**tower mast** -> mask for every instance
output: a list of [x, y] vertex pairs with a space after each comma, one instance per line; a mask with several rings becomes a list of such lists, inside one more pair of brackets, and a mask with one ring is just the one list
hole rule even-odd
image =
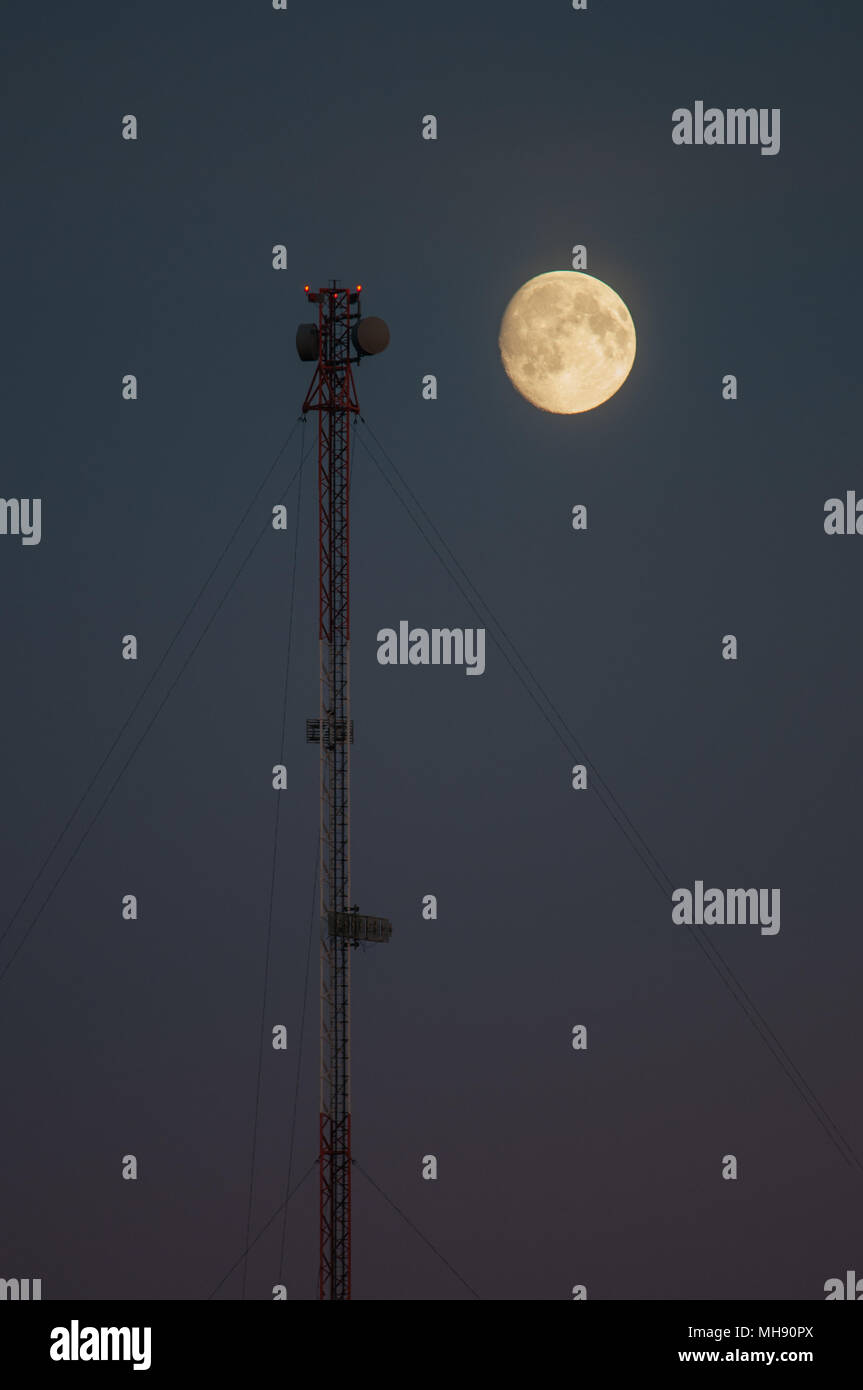
[[359, 409], [351, 364], [386, 347], [390, 333], [381, 319], [361, 319], [359, 286], [350, 291], [334, 281], [328, 287], [306, 292], [309, 302], [317, 305], [317, 323], [301, 325], [296, 335], [300, 359], [317, 363], [302, 409], [318, 413], [319, 619], [320, 698], [318, 719], [307, 721], [306, 740], [320, 744], [320, 1094], [319, 1117], [320, 1243], [319, 1299], [345, 1302], [351, 1298], [351, 948], [362, 940], [389, 940], [390, 924], [378, 918], [361, 918], [351, 908], [350, 799], [350, 752], [353, 736], [350, 701], [350, 532], [349, 521], [351, 425]]

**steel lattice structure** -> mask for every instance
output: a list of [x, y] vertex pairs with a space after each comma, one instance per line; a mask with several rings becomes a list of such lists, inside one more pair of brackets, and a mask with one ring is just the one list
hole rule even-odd
[[351, 910], [350, 799], [350, 753], [353, 736], [350, 702], [350, 525], [349, 518], [351, 425], [359, 407], [350, 363], [364, 355], [358, 291], [332, 285], [306, 295], [318, 308], [318, 323], [302, 325], [296, 339], [301, 358], [318, 361], [302, 410], [318, 413], [319, 586], [320, 699], [318, 719], [307, 721], [307, 740], [320, 744], [320, 903], [321, 925], [320, 974], [321, 1015], [320, 1126], [320, 1300], [347, 1301], [351, 1296], [351, 949], [360, 940], [388, 940], [389, 924], [380, 919], [359, 918]]

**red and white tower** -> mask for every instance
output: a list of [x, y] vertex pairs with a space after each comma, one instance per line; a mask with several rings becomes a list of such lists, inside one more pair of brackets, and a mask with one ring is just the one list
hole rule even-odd
[[347, 1301], [351, 1296], [351, 1112], [350, 1067], [351, 948], [361, 941], [386, 941], [392, 930], [386, 919], [362, 916], [351, 905], [350, 810], [350, 751], [353, 739], [350, 699], [350, 603], [349, 522], [351, 426], [359, 408], [351, 365], [386, 348], [390, 333], [382, 319], [361, 317], [360, 286], [348, 290], [335, 283], [314, 292], [306, 285], [307, 300], [317, 306], [317, 322], [299, 325], [296, 345], [301, 360], [317, 363], [302, 409], [318, 413], [320, 706], [318, 718], [306, 721], [306, 740], [320, 744], [320, 906], [321, 928], [320, 973], [321, 992], [320, 1105], [320, 1300]]

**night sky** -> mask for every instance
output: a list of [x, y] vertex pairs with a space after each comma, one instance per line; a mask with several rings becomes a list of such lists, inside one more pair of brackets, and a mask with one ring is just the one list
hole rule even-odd
[[[363, 310], [390, 323], [390, 349], [359, 366], [352, 500], [353, 899], [393, 922], [393, 941], [353, 955], [353, 1134], [354, 1172], [354, 1299], [561, 1300], [583, 1283], [589, 1299], [823, 1299], [825, 1280], [863, 1269], [859, 788], [863, 766], [859, 603], [863, 538], [824, 534], [824, 501], [863, 486], [859, 460], [859, 14], [852, 4], [603, 0], [468, 5], [211, 3], [49, 4], [8, 14], [3, 49], [4, 335], [3, 496], [42, 498], [42, 543], [1, 535], [3, 743], [0, 986], [0, 1277], [41, 1277], [44, 1298], [207, 1299], [244, 1251], [246, 1236], [277, 795], [280, 807], [252, 1211], [253, 1237], [317, 1157], [318, 1017], [316, 882], [319, 762], [304, 725], [318, 710], [315, 416], [293, 432], [312, 370], [294, 350], [295, 325], [310, 316], [302, 285], [363, 284]], [[570, 267], [573, 244], [630, 308], [639, 340], [634, 368], [616, 397], [585, 415], [546, 415], [517, 395], [499, 363], [497, 328], [510, 297], [532, 275]], [[246, 1299], [317, 1297], [317, 1176], [314, 1171], [248, 1255]], [[413, 626], [486, 627], [486, 673], [378, 665], [376, 633], [405, 619]], [[674, 146], [671, 112], [695, 104], [781, 109], [781, 150]], [[782, 928], [674, 926], [671, 888], [704, 885], [781, 888]], [[305, 441], [293, 601], [296, 470]], [[570, 789], [571, 766], [590, 760], [588, 791]], [[242, 1297], [240, 1264], [215, 1297]], [[121, 660], [123, 635], [138, 636], [139, 661]], [[120, 398], [125, 373], [138, 375], [139, 400]], [[574, 504], [588, 506], [588, 531], [571, 530]], [[422, 920], [423, 895], [438, 895], [438, 921]], [[289, 789], [274, 792], [271, 767], [284, 761]], [[723, 635], [737, 635], [738, 661], [721, 659]], [[120, 138], [125, 114], [137, 115], [138, 141]], [[425, 114], [438, 116], [438, 140], [420, 138]], [[422, 400], [424, 374], [438, 376], [438, 400]], [[120, 900], [133, 892], [139, 920], [123, 921]], [[739, 399], [722, 400], [724, 374], [737, 375]], [[725, 1154], [738, 1157], [738, 1181], [721, 1179]], [[572, 1050], [574, 1025], [587, 1025], [588, 1051]], [[138, 1157], [138, 1181], [121, 1178], [125, 1154]], [[267, 526], [284, 494], [287, 531]], [[273, 245], [287, 246], [287, 271], [272, 269]], [[427, 1154], [438, 1157], [438, 1181], [421, 1179]], [[275, 1024], [288, 1028], [287, 1050], [270, 1047]]]

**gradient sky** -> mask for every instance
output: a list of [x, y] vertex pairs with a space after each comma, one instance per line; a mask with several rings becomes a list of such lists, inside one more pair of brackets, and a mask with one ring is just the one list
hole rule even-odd
[[[382, 626], [476, 626], [479, 620], [360, 442], [381, 453], [359, 425], [353, 481], [353, 897], [394, 922], [392, 944], [353, 955], [353, 1152], [366, 1171], [483, 1299], [566, 1299], [577, 1282], [595, 1299], [821, 1299], [825, 1280], [862, 1267], [860, 1084], [860, 584], [863, 538], [824, 536], [824, 499], [863, 486], [857, 455], [860, 293], [857, 8], [781, 0], [696, 6], [688, 0], [532, 4], [271, 6], [217, 3], [21, 7], [4, 21], [4, 496], [43, 498], [42, 544], [0, 536], [3, 659], [2, 916], [4, 930], [296, 421], [310, 374], [293, 349], [307, 283], [362, 282], [364, 310], [390, 322], [391, 348], [356, 373], [365, 420], [673, 883], [781, 888], [782, 929], [711, 928], [714, 943], [854, 1153], [844, 1155], [717, 975], [597, 793], [570, 790], [571, 756], [489, 637], [486, 674], [378, 666], [375, 635]], [[0, 1149], [1, 1277], [42, 1277], [45, 1298], [206, 1299], [244, 1249], [272, 854], [297, 489], [288, 494], [289, 531], [265, 534], [149, 727], [300, 460], [298, 430], [1, 949], [0, 1030], [4, 1143]], [[317, 842], [318, 768], [303, 722], [317, 711], [316, 506], [312, 460], [304, 470], [266, 1026], [288, 1026], [288, 1052], [264, 1051], [252, 1232], [280, 1206], [288, 1164]], [[527, 278], [568, 265], [573, 243], [629, 306], [639, 338], [635, 368], [616, 398], [581, 417], [543, 415], [516, 394], [500, 367], [496, 331], [509, 298]], [[354, 1298], [447, 1300], [471, 1295], [358, 1172], [354, 1192]], [[781, 150], [674, 147], [671, 113], [695, 102], [781, 108]], [[292, 1167], [296, 1180], [317, 1156], [317, 939], [313, 941]], [[284, 1280], [292, 1300], [316, 1296], [317, 1198], [313, 1174], [288, 1207]], [[280, 1274], [280, 1219], [249, 1256], [246, 1297], [267, 1299]], [[589, 506], [589, 531], [575, 536], [568, 518], [575, 502]], [[122, 894], [139, 895], [139, 922], [121, 921]], [[124, 633], [139, 637], [138, 664], [119, 659]], [[571, 1050], [573, 1024], [589, 1027], [588, 1053]], [[439, 117], [438, 142], [419, 139], [426, 112]], [[140, 400], [120, 398], [125, 372], [138, 374]], [[724, 633], [741, 643], [736, 664], [720, 660]], [[438, 1182], [420, 1179], [422, 1155], [438, 1156]], [[724, 373], [738, 375], [739, 400], [720, 399]], [[425, 893], [439, 896], [438, 922], [420, 918]], [[127, 112], [139, 117], [138, 142], [119, 138]], [[141, 1165], [137, 1184], [120, 1180], [125, 1153]], [[725, 1153], [741, 1164], [737, 1183], [719, 1177]], [[271, 269], [273, 244], [288, 246], [288, 271]], [[70, 867], [64, 867], [143, 734]], [[426, 372], [438, 375], [438, 401], [419, 394]], [[239, 1271], [217, 1296], [240, 1298]]]

